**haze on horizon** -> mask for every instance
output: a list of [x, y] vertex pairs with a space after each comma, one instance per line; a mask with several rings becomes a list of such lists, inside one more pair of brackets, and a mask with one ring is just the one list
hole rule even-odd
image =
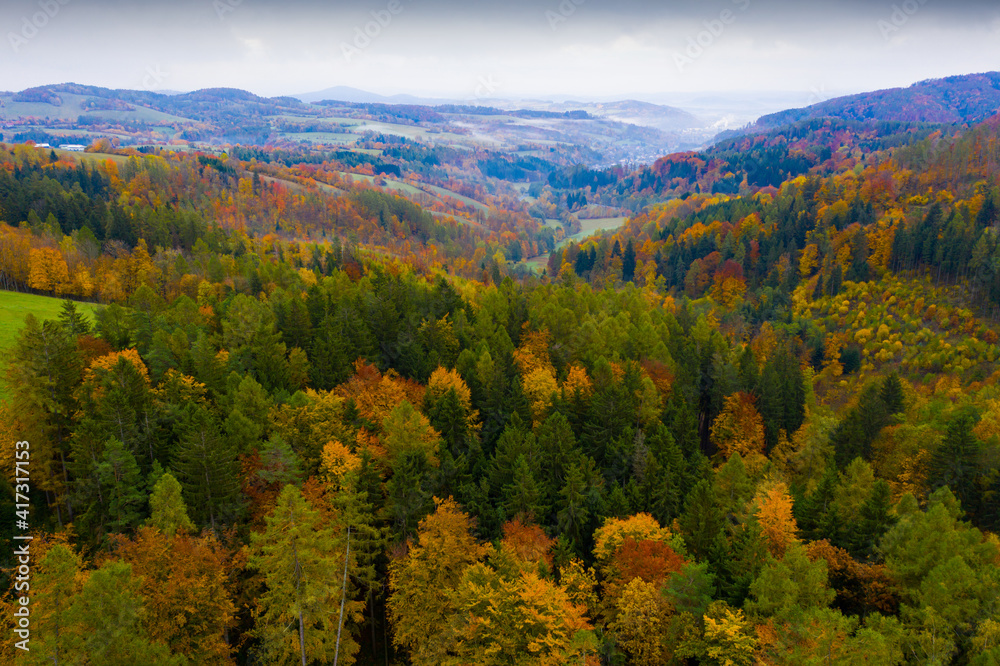
[[67, 81], [116, 88], [187, 90], [209, 87], [237, 87], [267, 96], [300, 94], [342, 84], [382, 94], [403, 93], [459, 99], [514, 97], [600, 99], [631, 97], [669, 103], [673, 97], [724, 90], [734, 93], [801, 93], [803, 105], [837, 94], [905, 85], [928, 78], [1000, 69], [1000, 4], [983, 0], [852, 0], [836, 1], [714, 0], [647, 2], [632, 0], [468, 0], [459, 3], [442, 0], [293, 0], [279, 4], [256, 0], [180, 0], [169, 4], [152, 0], [8, 0], [0, 9], [0, 89], [11, 90]]

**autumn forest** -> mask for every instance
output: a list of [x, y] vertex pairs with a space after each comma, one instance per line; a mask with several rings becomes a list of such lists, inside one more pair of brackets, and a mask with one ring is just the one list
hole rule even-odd
[[[640, 168], [593, 168], [485, 149], [471, 151], [370, 131], [350, 149], [305, 147], [287, 140], [197, 149], [96, 140], [83, 154], [38, 147], [34, 141], [0, 144], [0, 285], [6, 293], [60, 299], [57, 317], [25, 317], [4, 356], [1, 521], [5, 535], [31, 535], [0, 554], [5, 664], [636, 664], [948, 664], [989, 666], [1000, 659], [1000, 115], [970, 121], [809, 117], [728, 137], [703, 150], [674, 153]], [[30, 542], [30, 652], [14, 647], [21, 582], [15, 549]], [[21, 441], [30, 442], [30, 506], [22, 506], [20, 473]], [[587, 233], [585, 224], [597, 216], [627, 218], [618, 228]]]

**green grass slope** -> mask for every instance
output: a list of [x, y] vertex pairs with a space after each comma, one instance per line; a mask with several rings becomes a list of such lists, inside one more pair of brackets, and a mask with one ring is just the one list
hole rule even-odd
[[[57, 318], [60, 312], [62, 299], [0, 290], [0, 358], [5, 359], [0, 362], [0, 366], [6, 368], [7, 359], [28, 314], [32, 314], [40, 320]], [[87, 303], [78, 303], [76, 307], [93, 321], [93, 315], [98, 306]], [[5, 379], [5, 373], [0, 372], [0, 400], [7, 398]]]

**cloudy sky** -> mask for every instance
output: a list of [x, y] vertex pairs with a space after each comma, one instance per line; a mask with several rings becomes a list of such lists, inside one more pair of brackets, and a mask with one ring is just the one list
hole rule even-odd
[[373, 0], [346, 2], [337, 0], [4, 0], [0, 9], [0, 89], [15, 90], [37, 85], [70, 81], [111, 87], [181, 90], [223, 86], [244, 88], [263, 95], [296, 94], [344, 84], [383, 94], [405, 93], [463, 99], [475, 97], [634, 97], [662, 101], [676, 95], [713, 91], [782, 91], [822, 98], [833, 94], [904, 85], [927, 78], [1000, 69], [1000, 4], [994, 0], [706, 0], [642, 2], [637, 0]]

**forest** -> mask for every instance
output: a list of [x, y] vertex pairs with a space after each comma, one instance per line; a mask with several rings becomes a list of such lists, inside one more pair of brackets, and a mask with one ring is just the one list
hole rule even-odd
[[[914, 125], [813, 122], [721, 144], [707, 153], [668, 156], [644, 172], [596, 175], [590, 194], [668, 188], [669, 201], [643, 208], [615, 232], [566, 243], [505, 192], [478, 192], [491, 203], [484, 212], [458, 198], [426, 199], [353, 177], [335, 153], [311, 161], [259, 148], [214, 155], [123, 149], [78, 160], [23, 144], [0, 149], [0, 287], [65, 299], [58, 319], [28, 318], [6, 360], [7, 401], [0, 403], [4, 477], [0, 516], [6, 535], [30, 515], [31, 652], [0, 644], [7, 663], [124, 664], [962, 664], [1000, 664], [1000, 321], [1000, 118], [941, 131]], [[5, 631], [13, 636], [22, 589], [13, 548], [1, 554]], [[23, 441], [30, 442], [30, 508], [20, 509], [16, 477]], [[529, 272], [519, 258], [549, 254], [544, 273]], [[102, 303], [93, 318], [82, 314], [79, 300]], [[527, 160], [509, 166], [529, 173], [540, 165]], [[587, 188], [585, 170], [564, 181]]]

